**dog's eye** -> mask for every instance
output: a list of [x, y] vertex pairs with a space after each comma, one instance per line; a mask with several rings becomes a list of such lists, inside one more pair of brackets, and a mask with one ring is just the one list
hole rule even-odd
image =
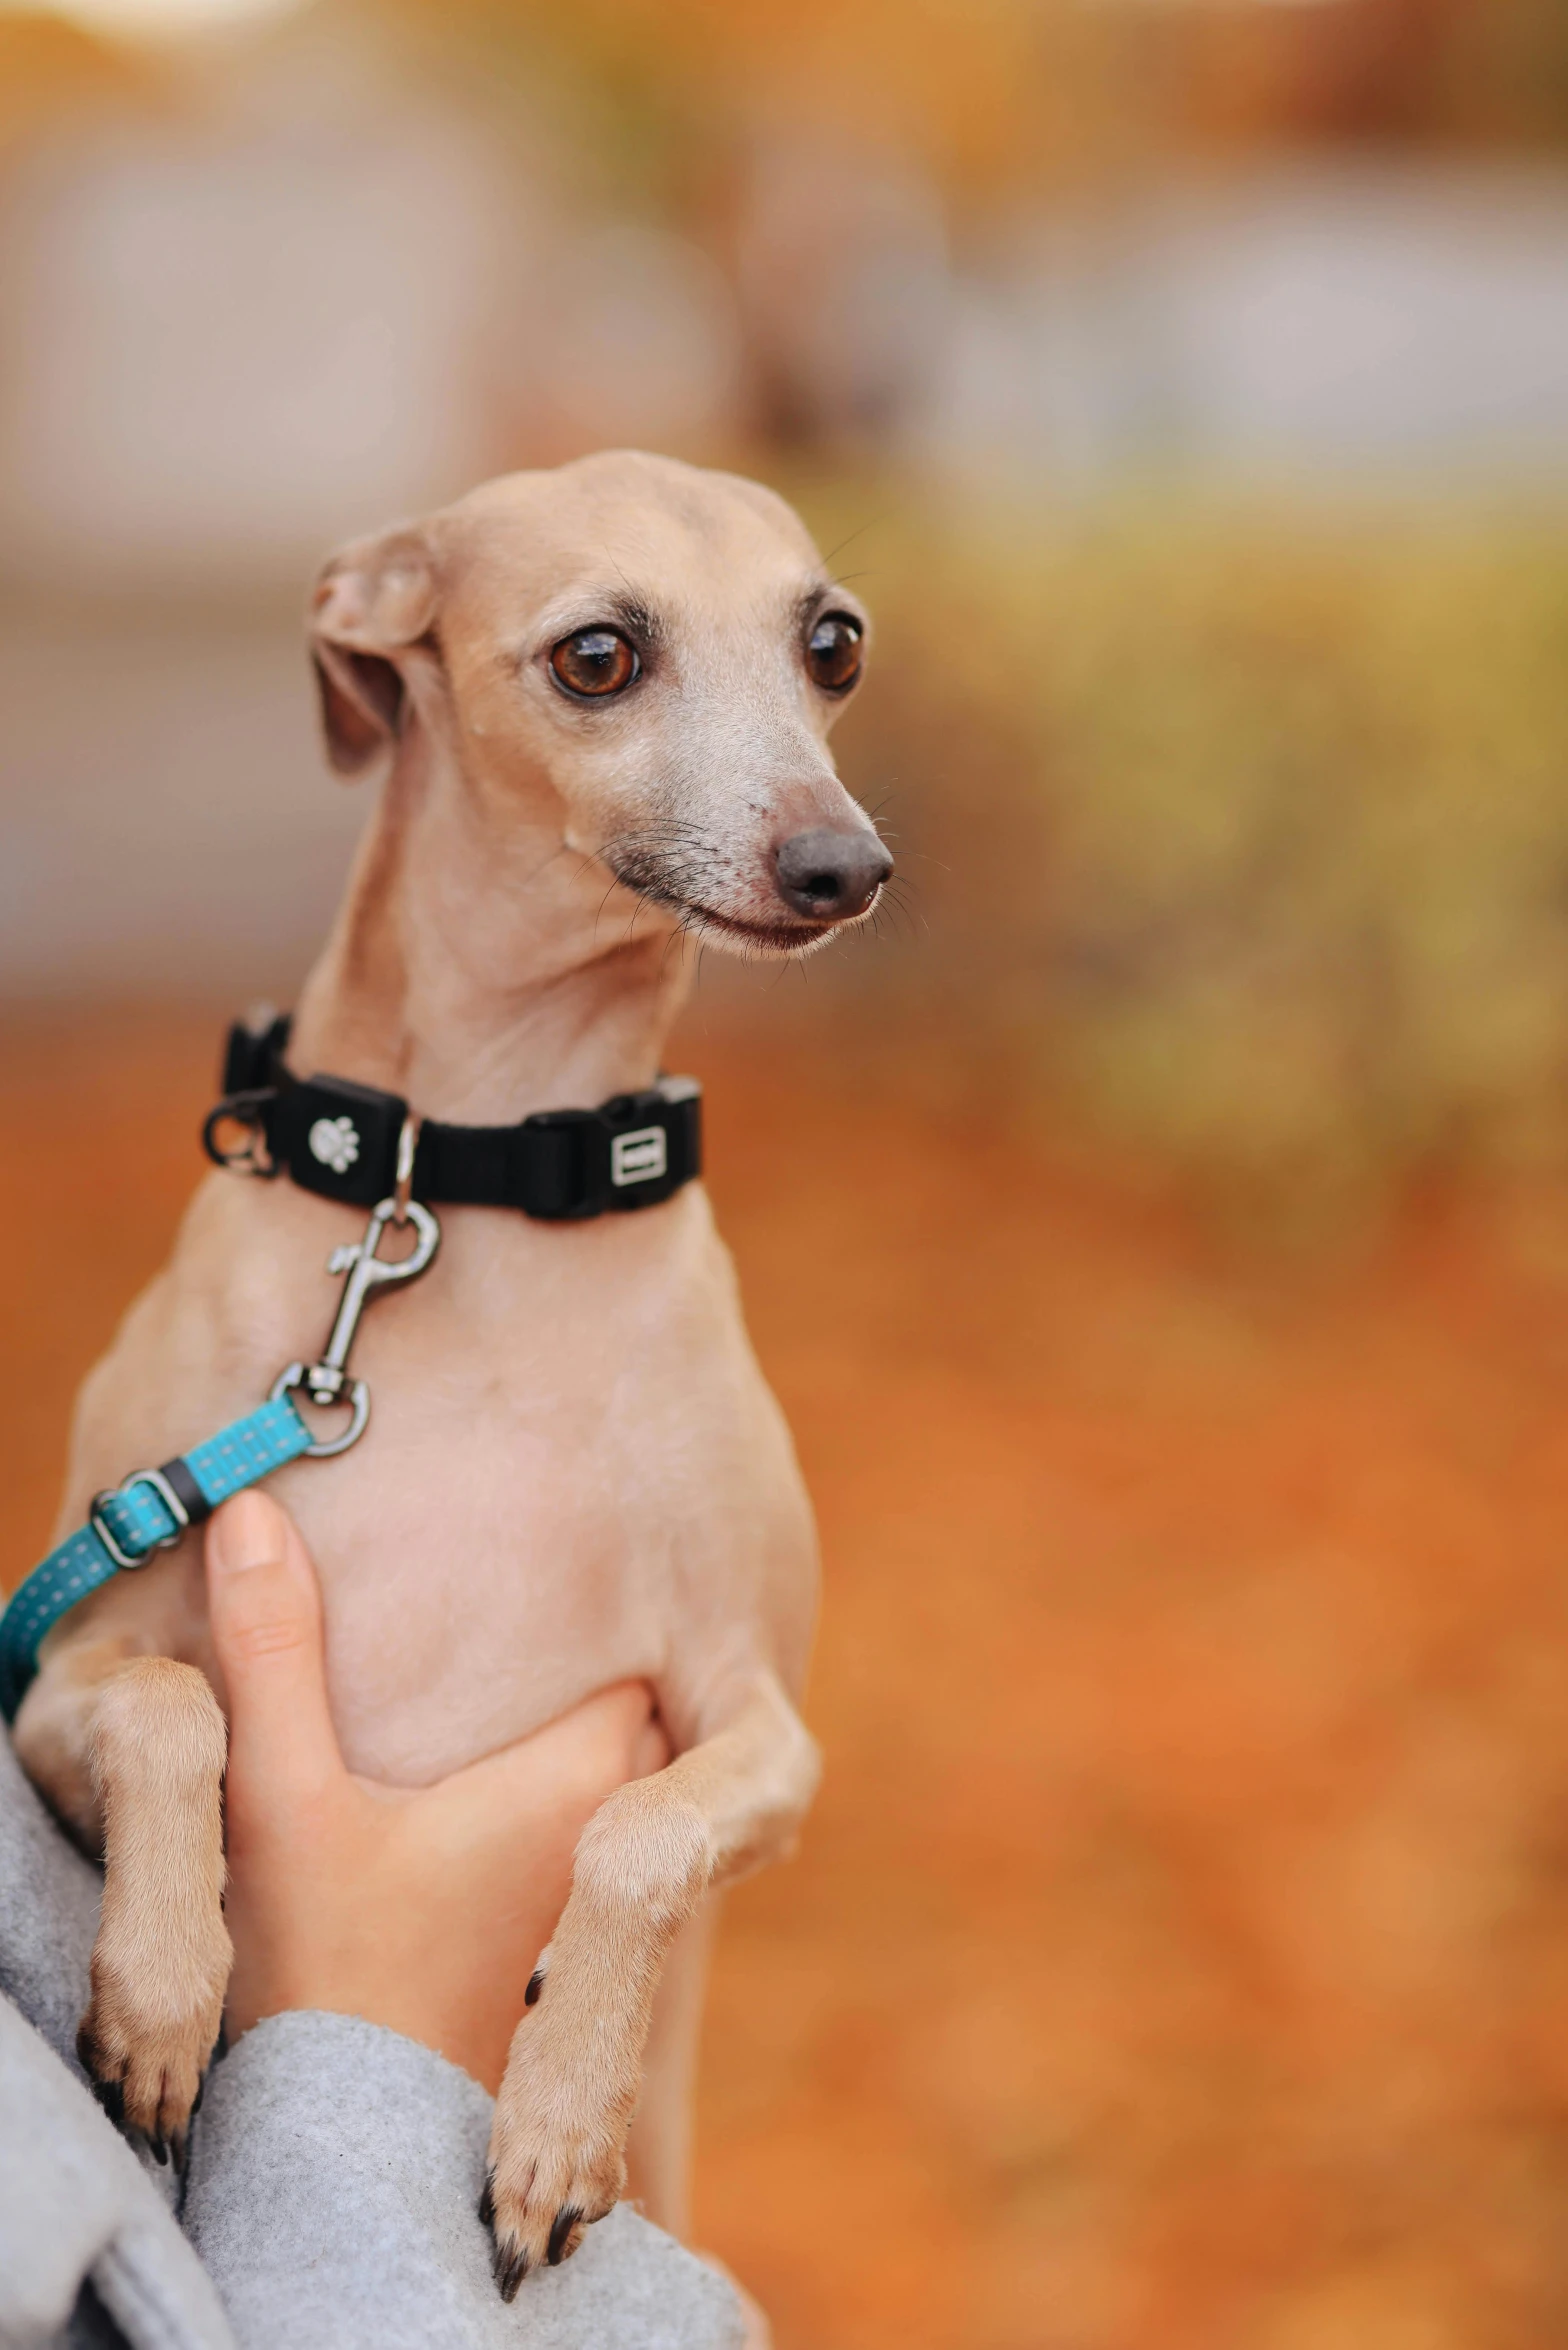
[[550, 656], [550, 666], [556, 681], [575, 697], [600, 698], [620, 692], [640, 674], [640, 661], [633, 647], [619, 633], [606, 627], [583, 629], [555, 646]]
[[808, 640], [806, 654], [808, 672], [816, 685], [828, 692], [842, 693], [855, 683], [860, 673], [863, 659], [863, 629], [857, 621], [844, 614], [829, 614], [817, 621]]

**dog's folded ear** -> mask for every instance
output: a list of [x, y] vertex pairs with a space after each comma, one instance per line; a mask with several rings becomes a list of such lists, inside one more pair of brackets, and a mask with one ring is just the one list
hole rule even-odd
[[407, 695], [407, 658], [410, 650], [429, 641], [435, 620], [436, 582], [431, 550], [418, 529], [405, 526], [352, 544], [330, 559], [319, 577], [311, 603], [310, 638], [329, 760], [339, 774], [356, 775], [396, 737], [402, 726]]

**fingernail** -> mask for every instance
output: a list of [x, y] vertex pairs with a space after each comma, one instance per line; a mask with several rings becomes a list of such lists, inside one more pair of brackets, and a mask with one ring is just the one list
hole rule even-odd
[[281, 1555], [275, 1510], [261, 1495], [247, 1491], [234, 1497], [214, 1515], [208, 1535], [208, 1554], [214, 1569], [221, 1574], [233, 1574], [276, 1561]]

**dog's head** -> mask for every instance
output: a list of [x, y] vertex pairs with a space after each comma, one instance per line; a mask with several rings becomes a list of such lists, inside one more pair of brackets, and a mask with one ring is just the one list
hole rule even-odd
[[861, 676], [869, 625], [859, 602], [830, 580], [799, 518], [775, 495], [746, 479], [619, 451], [490, 483], [430, 519], [348, 547], [325, 568], [313, 602], [313, 643], [330, 757], [339, 772], [356, 773], [390, 744], [423, 734], [454, 766], [487, 827], [544, 820], [570, 846], [677, 923], [731, 945], [798, 954], [870, 911], [893, 864], [872, 823], [839, 783], [825, 738]]

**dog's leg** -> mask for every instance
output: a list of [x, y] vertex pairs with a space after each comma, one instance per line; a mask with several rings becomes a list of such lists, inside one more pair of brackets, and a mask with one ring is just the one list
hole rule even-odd
[[113, 1636], [94, 1638], [72, 1637], [47, 1653], [23, 1700], [13, 1728], [13, 1745], [24, 1771], [90, 1858], [103, 1856], [103, 1814], [91, 1764], [92, 1722], [103, 1686], [139, 1653], [129, 1637]]
[[[720, 1895], [711, 1892], [673, 1941], [655, 1993], [642, 2068], [642, 2088], [626, 2143], [626, 2193], [658, 2227], [690, 2244], [690, 2184], [694, 2085], [709, 1957], [718, 1917]], [[698, 2257], [719, 2271], [741, 2303], [744, 2322], [742, 2350], [772, 2350], [772, 2335], [765, 2314], [720, 2258], [695, 2246]]]
[[707, 1971], [720, 1897], [710, 1893], [672, 1941], [654, 1996], [641, 2070], [641, 2092], [626, 2144], [627, 2193], [655, 2224], [684, 2241], [688, 2239], [692, 2137], [692, 2101]]
[[222, 1917], [223, 1862], [221, 1792], [226, 1749], [225, 1722], [209, 1684], [196, 1668], [161, 1657], [125, 1657], [118, 1643], [97, 1643], [44, 1670], [17, 1722], [20, 1758], [85, 1839], [100, 1822], [106, 1873], [101, 1918], [91, 1961], [91, 1997], [78, 2037], [78, 2053], [110, 2113], [144, 2132], [162, 2160], [170, 2144], [180, 2154], [189, 2115], [219, 2028], [233, 1949]]
[[579, 1842], [571, 1894], [553, 1938], [537, 1999], [515, 2033], [496, 2109], [484, 2210], [494, 2226], [496, 2276], [504, 2297], [511, 2300], [530, 2268], [569, 2256], [587, 2225], [612, 2209], [626, 2182], [624, 2153], [662, 1960], [710, 1885], [742, 1874], [785, 1850], [814, 1792], [818, 1771], [816, 1748], [772, 1674], [752, 1679], [707, 1736], [659, 1774], [624, 1785], [600, 1808]]
[[[626, 2141], [626, 2193], [651, 2221], [682, 2241], [690, 2244], [690, 2184], [694, 2087], [708, 1966], [721, 1897], [711, 1892], [672, 1943], [655, 1993], [642, 2070], [642, 2090]], [[694, 2247], [699, 2257], [722, 2274], [741, 2303], [744, 2322], [743, 2350], [772, 2350], [772, 2334], [764, 2312], [723, 2262], [709, 2251]]]
[[78, 2052], [87, 2071], [110, 2093], [106, 2102], [147, 2135], [160, 2159], [167, 2144], [182, 2152], [186, 2125], [217, 2036], [233, 1952], [221, 1911], [224, 1874], [221, 1795], [227, 1728], [208, 1682], [196, 1668], [163, 1658], [140, 1658], [106, 1683], [94, 1714], [89, 1755], [104, 1817], [105, 1887], [100, 1926], [91, 1961], [92, 1998], [78, 2037]]

